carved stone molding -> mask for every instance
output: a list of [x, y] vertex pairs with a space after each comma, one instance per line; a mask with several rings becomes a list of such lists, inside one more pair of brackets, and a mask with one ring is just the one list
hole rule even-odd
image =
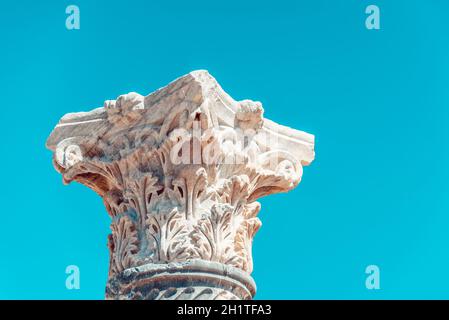
[[47, 147], [54, 152], [54, 167], [62, 174], [64, 183], [76, 181], [88, 186], [100, 195], [112, 220], [108, 244], [110, 255], [110, 263], [106, 297], [113, 299], [251, 299], [255, 293], [255, 286], [250, 276], [253, 269], [252, 254], [252, 240], [261, 223], [257, 215], [260, 209], [257, 199], [268, 194], [289, 191], [301, 181], [303, 166], [310, 164], [314, 157], [314, 137], [310, 134], [279, 125], [263, 117], [264, 111], [260, 102], [245, 100], [237, 102], [224, 92], [213, 77], [206, 71], [194, 71], [145, 97], [133, 92], [105, 102], [103, 107], [87, 112], [66, 114], [60, 121], [47, 140]]

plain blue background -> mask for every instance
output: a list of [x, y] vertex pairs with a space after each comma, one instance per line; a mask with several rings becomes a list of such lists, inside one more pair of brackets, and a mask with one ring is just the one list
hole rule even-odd
[[[449, 1], [316, 0], [300, 1], [133, 1], [17, 1], [1, 2], [0, 9], [1, 166], [0, 275], [0, 299], [103, 299], [108, 265], [106, 239], [109, 232], [109, 219], [100, 198], [89, 189], [76, 183], [64, 187], [59, 174], [52, 167], [50, 151], [45, 149], [45, 140], [61, 116], [68, 112], [85, 111], [101, 106], [105, 100], [133, 90], [145, 95], [193, 69], [207, 69], [235, 99], [248, 98], [263, 101], [267, 117], [275, 121], [316, 135], [316, 161], [304, 170], [303, 182], [293, 192], [263, 198], [260, 216], [263, 225], [254, 242], [255, 277], [259, 299], [338, 299], [449, 298], [449, 168], [449, 89]], [[70, 31], [65, 28], [65, 7], [71, 4], [79, 5], [81, 12], [81, 30]], [[381, 8], [381, 31], [365, 29], [365, 7], [374, 3]], [[381, 270], [381, 289], [373, 292], [365, 288], [365, 266], [377, 264]], [[71, 264], [79, 265], [81, 272], [81, 290], [65, 289], [65, 267]]]

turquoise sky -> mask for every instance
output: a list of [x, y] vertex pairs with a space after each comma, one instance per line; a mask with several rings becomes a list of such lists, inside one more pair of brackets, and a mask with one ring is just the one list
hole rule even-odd
[[[273, 121], [316, 134], [316, 161], [305, 169], [302, 184], [292, 192], [263, 198], [260, 216], [263, 224], [254, 241], [255, 279], [258, 286], [257, 299], [342, 299], [449, 298], [449, 129], [449, 1], [433, 0], [410, 1], [398, 0], [218, 1], [26, 1], [2, 1], [0, 15], [1, 158], [0, 299], [103, 299], [109, 259], [105, 240], [109, 231], [109, 219], [100, 198], [90, 190], [78, 184], [63, 186], [60, 175], [52, 168], [51, 152], [45, 149], [45, 140], [61, 116], [68, 112], [90, 110], [123, 93], [135, 91], [145, 95], [193, 69], [207, 69], [235, 99], [248, 98], [263, 101], [266, 116]], [[381, 30], [366, 30], [364, 9], [371, 4], [379, 5], [381, 12]], [[65, 7], [77, 4], [81, 11], [81, 29], [69, 31], [65, 26]], [[367, 290], [365, 286], [365, 267], [372, 264], [379, 265], [381, 290]], [[67, 290], [65, 268], [72, 264], [78, 265], [81, 272], [81, 290]]]

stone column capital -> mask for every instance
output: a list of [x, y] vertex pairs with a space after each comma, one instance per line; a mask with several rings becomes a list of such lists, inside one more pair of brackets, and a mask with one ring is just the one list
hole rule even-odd
[[194, 71], [145, 97], [132, 92], [104, 102], [104, 106], [88, 112], [73, 113], [63, 116], [47, 141], [47, 147], [54, 152], [54, 167], [62, 174], [64, 183], [77, 181], [91, 188], [102, 197], [112, 221], [108, 244], [110, 251], [110, 264], [107, 297], [125, 299], [137, 298], [158, 299], [181, 297], [188, 299], [236, 298], [241, 299], [252, 298], [256, 290], [250, 275], [253, 269], [251, 248], [253, 238], [261, 224], [257, 216], [260, 206], [256, 199], [269, 194], [289, 191], [301, 181], [302, 167], [311, 163], [314, 158], [314, 136], [307, 133], [279, 125], [265, 118], [262, 103], [249, 100], [234, 101], [207, 71]]

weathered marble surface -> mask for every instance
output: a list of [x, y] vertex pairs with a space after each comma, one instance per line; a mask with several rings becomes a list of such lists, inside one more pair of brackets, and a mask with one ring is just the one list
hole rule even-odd
[[62, 174], [64, 183], [77, 181], [91, 188], [103, 198], [107, 210], [112, 219], [108, 245], [110, 252], [110, 265], [106, 297], [112, 299], [251, 299], [255, 293], [255, 285], [250, 275], [253, 269], [252, 254], [252, 240], [261, 223], [257, 216], [260, 206], [256, 199], [269, 194], [289, 191], [301, 181], [303, 166], [310, 164], [314, 158], [314, 135], [279, 125], [263, 117], [264, 112], [261, 103], [248, 100], [236, 101], [226, 94], [208, 71], [194, 71], [145, 97], [133, 92], [105, 102], [103, 107], [91, 111], [67, 114], [62, 118], [47, 140], [47, 147], [54, 152], [54, 167]]

